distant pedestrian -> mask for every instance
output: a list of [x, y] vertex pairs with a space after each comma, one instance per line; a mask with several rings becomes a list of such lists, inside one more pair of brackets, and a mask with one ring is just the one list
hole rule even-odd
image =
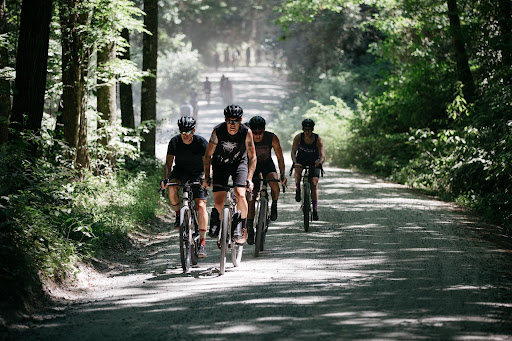
[[231, 61], [230, 59], [230, 55], [229, 50], [227, 47], [224, 52], [224, 63], [226, 67], [229, 67]]
[[246, 66], [249, 66], [250, 65], [251, 53], [250, 47], [247, 47], [246, 52]]
[[215, 70], [218, 71], [218, 68], [220, 64], [220, 56], [218, 52], [216, 51], [214, 55], [214, 60]]
[[210, 104], [211, 85], [211, 83], [208, 78], [207, 76], [206, 79], [204, 83], [203, 84], [203, 89], [208, 105]]

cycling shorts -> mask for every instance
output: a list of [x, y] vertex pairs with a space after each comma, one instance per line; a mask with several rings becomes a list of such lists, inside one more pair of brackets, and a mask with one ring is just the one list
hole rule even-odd
[[232, 179], [234, 187], [245, 187], [248, 173], [248, 164], [243, 161], [235, 165], [229, 166], [221, 166], [217, 164], [212, 164], [213, 176], [212, 175], [213, 192], [226, 191], [222, 186], [228, 186], [229, 177], [233, 178]]
[[262, 162], [258, 162], [254, 174], [253, 178], [253, 182], [256, 183], [259, 178], [259, 174], [261, 173], [263, 178], [265, 179], [269, 173], [277, 173], [277, 171], [274, 163], [272, 158], [270, 158]]
[[319, 178], [321, 173], [321, 168], [316, 167], [315, 168], [314, 163], [306, 164], [308, 163], [302, 163], [298, 160], [297, 159], [297, 163], [301, 164], [303, 167], [308, 166], [310, 166], [311, 167], [309, 171], [309, 178]]
[[[175, 182], [184, 183], [188, 181], [191, 182], [201, 182], [202, 179], [204, 179], [203, 174], [192, 174], [188, 172], [177, 169], [173, 169], [169, 178], [171, 182]], [[208, 191], [199, 185], [193, 185], [192, 188], [194, 199], [202, 199], [206, 200], [208, 196]]]

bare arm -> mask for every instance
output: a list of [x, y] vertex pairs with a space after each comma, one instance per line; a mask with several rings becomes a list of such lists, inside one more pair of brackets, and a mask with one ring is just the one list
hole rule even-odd
[[319, 152], [319, 161], [317, 161], [321, 164], [323, 164], [325, 160], [325, 153], [323, 141], [319, 136], [317, 140], [317, 145]]
[[205, 154], [203, 157], [203, 164], [205, 176], [205, 180], [206, 180], [210, 179], [211, 175], [211, 168], [212, 156], [215, 151], [218, 141], [215, 131], [213, 131], [209, 142], [206, 149]]
[[272, 146], [273, 148], [278, 161], [278, 165], [280, 173], [280, 176], [283, 177], [285, 176], [285, 166], [282, 148], [280, 144], [280, 142], [277, 136], [275, 135], [274, 134], [272, 142]]
[[174, 155], [171, 155], [167, 154], [166, 159], [166, 163], [164, 164], [163, 173], [163, 178], [165, 179], [170, 177], [171, 172], [174, 159]]
[[299, 134], [295, 136], [292, 146], [291, 157], [294, 164], [297, 164], [296, 156], [298, 148], [300, 141], [300, 134]]
[[246, 142], [246, 148], [249, 160], [248, 167], [248, 179], [252, 181], [253, 176], [255, 171], [257, 162], [257, 158], [254, 144], [252, 131], [249, 129], [247, 134], [245, 144]]

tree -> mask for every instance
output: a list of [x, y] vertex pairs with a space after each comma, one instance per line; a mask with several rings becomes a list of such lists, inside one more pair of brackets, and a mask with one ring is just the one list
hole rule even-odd
[[[100, 114], [101, 119], [111, 126], [115, 123], [117, 106], [116, 103], [116, 81], [114, 75], [106, 70], [110, 63], [114, 62], [116, 58], [116, 47], [115, 43], [108, 43], [102, 50], [98, 51], [97, 57], [98, 71], [103, 73], [103, 76], [98, 78], [97, 93], [97, 109]], [[104, 138], [102, 142], [105, 146], [108, 144], [108, 139]]]
[[[119, 85], [120, 99], [121, 118], [122, 126], [128, 128], [134, 129], [135, 125], [133, 105], [133, 94], [132, 87], [131, 83], [125, 84], [121, 82]], [[130, 61], [130, 46], [129, 48], [130, 38], [129, 29], [124, 28], [121, 34], [128, 44], [128, 45], [125, 49], [125, 51], [121, 56], [121, 58]]]
[[[143, 39], [143, 71], [147, 71], [151, 72], [151, 76], [146, 76], [143, 80], [141, 91], [141, 121], [145, 121], [149, 120], [156, 121], [156, 99], [157, 91], [156, 86], [157, 64], [158, 40], [158, 0], [144, 0], [144, 11], [146, 15], [144, 22], [146, 28], [150, 34], [144, 32]], [[155, 156], [156, 130], [154, 126], [149, 132], [143, 135], [144, 139], [141, 145], [141, 150], [151, 156]]]
[[447, 0], [448, 10], [448, 15], [450, 23], [450, 32], [451, 32], [457, 69], [458, 79], [463, 85], [463, 89], [464, 96], [468, 102], [473, 101], [474, 93], [475, 91], [473, 77], [469, 65], [468, 56], [466, 50], [465, 42], [461, 27], [458, 9], [456, 0]]
[[44, 106], [44, 99], [46, 84], [46, 74], [52, 6], [52, 0], [23, 0], [21, 14], [20, 31], [16, 63], [16, 75], [11, 124], [19, 130], [29, 129], [33, 131], [37, 131], [41, 128]]
[[[0, 82], [0, 144], [6, 142], [8, 139], [8, 124], [10, 117], [11, 108], [10, 91], [10, 83], [5, 75], [1, 75]], [[2, 0], [0, 4], [0, 35], [4, 35], [8, 34], [8, 20], [6, 10], [6, 1]], [[0, 70], [3, 74], [8, 66], [9, 66], [8, 43], [5, 41], [0, 43]]]
[[90, 168], [90, 161], [87, 146], [87, 123], [85, 113], [86, 107], [85, 84], [85, 74], [88, 63], [89, 55], [85, 47], [86, 35], [84, 28], [88, 24], [89, 13], [86, 8], [82, 5], [80, 0], [60, 0], [60, 16], [62, 35], [62, 70], [63, 92], [62, 100], [63, 104], [63, 109], [64, 139], [70, 146], [76, 148], [76, 153], [75, 162], [81, 168]]

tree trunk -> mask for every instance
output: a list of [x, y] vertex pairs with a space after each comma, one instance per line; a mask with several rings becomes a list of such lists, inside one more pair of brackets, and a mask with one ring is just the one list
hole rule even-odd
[[[115, 122], [117, 105], [116, 102], [116, 89], [115, 78], [112, 77], [106, 81], [102, 80], [98, 80], [97, 99], [97, 109], [100, 114], [101, 119], [105, 121], [108, 125], [113, 126]], [[97, 58], [98, 68], [101, 69], [106, 64], [115, 60], [116, 56], [116, 50], [115, 43], [109, 43], [103, 50], [98, 52]], [[101, 140], [104, 145], [108, 145], [108, 138], [106, 137]]]
[[[10, 84], [9, 80], [4, 79], [0, 79], [0, 144], [7, 142], [8, 138], [8, 124], [10, 117], [11, 108], [10, 93]], [[6, 15], [5, 0], [0, 3], [0, 34], [8, 34], [8, 23]], [[9, 66], [8, 50], [7, 46], [0, 46], [0, 69]]]
[[[29, 129], [33, 131], [39, 131], [41, 127], [44, 107], [44, 100], [46, 85], [46, 76], [48, 55], [49, 37], [52, 8], [52, 0], [23, 0], [21, 13], [20, 30], [16, 63], [16, 69], [15, 92], [13, 100], [12, 116], [11, 123], [13, 127], [20, 130]], [[25, 122], [24, 118], [25, 114], [27, 118]]]
[[64, 139], [70, 146], [76, 148], [75, 160], [78, 167], [89, 168], [90, 163], [87, 145], [87, 138], [85, 110], [86, 110], [85, 85], [85, 73], [88, 62], [88, 54], [84, 47], [85, 34], [79, 30], [80, 26], [87, 24], [88, 18], [88, 12], [80, 10], [80, 0], [61, 0], [61, 7], [62, 53], [62, 76], [63, 84], [62, 107], [62, 121], [64, 125]]
[[[158, 0], [144, 0], [144, 11], [146, 14], [144, 21], [146, 29], [153, 35], [143, 34], [143, 70], [151, 72], [152, 76], [144, 78], [141, 90], [141, 121], [151, 120], [156, 121], [156, 86], [157, 64], [158, 34]], [[141, 144], [141, 150], [148, 155], [155, 156], [156, 128], [152, 128], [148, 133], [143, 135], [144, 140]]]
[[468, 56], [466, 51], [465, 42], [461, 28], [458, 9], [456, 0], [447, 0], [448, 10], [448, 15], [450, 23], [450, 29], [453, 43], [458, 76], [458, 80], [463, 84], [463, 92], [465, 99], [469, 102], [473, 102], [475, 93], [473, 77], [469, 65]]
[[[133, 99], [132, 84], [125, 84], [120, 82], [119, 85], [120, 99], [121, 119], [123, 127], [134, 129], [135, 127], [135, 123], [133, 105]], [[128, 29], [123, 29], [121, 34], [124, 39], [130, 44], [130, 38]], [[127, 46], [125, 51], [121, 57], [123, 59], [130, 60], [130, 46]]]

